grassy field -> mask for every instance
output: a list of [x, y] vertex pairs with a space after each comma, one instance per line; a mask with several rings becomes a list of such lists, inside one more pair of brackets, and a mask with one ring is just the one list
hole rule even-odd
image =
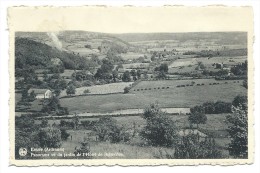
[[[83, 95], [85, 90], [89, 90], [89, 93], [87, 94], [106, 94], [119, 93], [123, 93], [125, 87], [129, 87], [133, 82], [122, 82], [118, 83], [114, 83], [101, 85], [97, 85], [93, 86], [85, 87], [76, 88], [76, 92], [75, 95]], [[63, 90], [60, 95], [61, 97], [66, 96], [67, 96], [66, 91], [67, 90]]]
[[140, 68], [145, 68], [149, 66], [149, 63], [133, 63], [129, 64], [123, 64], [123, 68], [125, 69]]
[[[80, 142], [84, 141], [84, 139], [88, 141], [89, 143], [91, 153], [102, 153], [103, 155], [104, 156], [94, 156], [93, 159], [136, 159], [134, 158], [143, 159], [144, 159], [166, 158], [166, 153], [170, 154], [174, 154], [174, 149], [168, 148], [155, 147], [147, 146], [141, 146], [130, 143], [117, 143], [115, 144], [107, 142], [97, 142], [88, 138], [86, 134], [85, 130], [79, 130], [75, 131], [68, 131], [72, 136], [72, 140], [68, 139], [67, 141], [64, 141], [61, 147], [65, 148], [66, 153], [72, 153], [75, 151], [75, 147], [80, 147]], [[122, 155], [118, 156], [114, 156], [112, 157], [108, 155], [104, 155], [106, 154], [113, 153], [119, 153]]]
[[[136, 108], [140, 108], [142, 109], [152, 103], [158, 102], [161, 107], [192, 107], [203, 103], [209, 101], [217, 101], [219, 100], [228, 102], [232, 102], [235, 96], [240, 95], [246, 95], [246, 89], [242, 85], [242, 80], [238, 83], [233, 83], [233, 81], [227, 81], [227, 84], [223, 83], [226, 81], [219, 81], [220, 85], [209, 85], [208, 83], [214, 82], [210, 79], [202, 79], [200, 80], [176, 80], [154, 81], [141, 81], [138, 85], [131, 89], [130, 93], [126, 94], [99, 95], [91, 96], [92, 95], [85, 96], [66, 98], [60, 99], [61, 105], [67, 107], [70, 112], [112, 112], [116, 110]], [[176, 86], [180, 84], [184, 85], [187, 83], [191, 84], [191, 81], [195, 81], [196, 84], [193, 86], [181, 87], [177, 88]], [[134, 89], [137, 90], [138, 88], [143, 89], [147, 88], [147, 90], [139, 91], [133, 91]], [[202, 82], [206, 85], [200, 86], [195, 85]], [[162, 89], [163, 85], [165, 88], [169, 86], [169, 89]]]
[[215, 63], [222, 63], [228, 66], [237, 65], [237, 64], [245, 62], [245, 60], [248, 58], [245, 56], [238, 56], [234, 57], [222, 56], [220, 57], [211, 57], [213, 58], [201, 57], [197, 58], [189, 57], [178, 59], [170, 64], [169, 67], [169, 73], [176, 73], [176, 72], [180, 73], [184, 73], [196, 71], [195, 69], [198, 65], [197, 66], [198, 62], [202, 62], [206, 68], [207, 70], [216, 71], [221, 70], [219, 69], [214, 69], [214, 67], [212, 65]]
[[142, 57], [145, 55], [142, 53], [138, 53], [130, 52], [126, 52], [128, 53], [121, 54], [121, 56], [124, 60], [135, 59], [140, 58], [138, 57]]
[[212, 65], [214, 63], [223, 63], [229, 65], [235, 65], [239, 63], [245, 62], [246, 59], [247, 61], [247, 57], [243, 56], [230, 57], [224, 56], [220, 56], [222, 57], [218, 57], [206, 58], [205, 57], [197, 58], [197, 61], [201, 61], [203, 64], [207, 66], [208, 65]]
[[179, 74], [184, 73], [189, 73], [197, 71], [194, 69], [198, 66], [197, 65], [193, 65], [191, 66], [182, 66], [173, 68], [169, 68], [168, 73], [181, 73]]
[[196, 65], [198, 61], [197, 62], [197, 58], [186, 58], [184, 59], [178, 59], [171, 64], [170, 63], [169, 68], [180, 67], [181, 66]]

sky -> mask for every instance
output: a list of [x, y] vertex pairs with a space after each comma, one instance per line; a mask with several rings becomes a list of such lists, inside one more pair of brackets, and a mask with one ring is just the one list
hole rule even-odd
[[190, 32], [233, 31], [247, 31], [253, 28], [253, 18], [252, 9], [248, 7], [229, 7], [219, 6], [197, 7], [172, 6], [164, 7], [95, 7], [86, 6], [84, 7], [74, 7], [66, 8], [44, 7], [37, 8], [29, 7], [18, 7], [9, 9], [9, 18], [8, 20], [10, 29], [18, 31], [50, 31], [73, 30], [81, 30], [108, 33], [140, 33], [163, 32]]

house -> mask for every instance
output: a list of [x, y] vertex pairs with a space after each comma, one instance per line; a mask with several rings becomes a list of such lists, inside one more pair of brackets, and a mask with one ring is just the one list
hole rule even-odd
[[34, 88], [28, 90], [28, 94], [31, 94], [29, 93], [34, 92], [36, 95], [36, 99], [47, 99], [53, 97], [53, 95], [52, 91], [51, 91], [48, 89], [32, 89]]

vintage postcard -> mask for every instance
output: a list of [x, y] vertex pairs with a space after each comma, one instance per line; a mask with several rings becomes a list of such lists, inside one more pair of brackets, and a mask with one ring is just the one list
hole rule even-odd
[[10, 36], [10, 164], [18, 166], [62, 165], [120, 165], [124, 166], [137, 165], [197, 165], [201, 164], [220, 165], [250, 164], [254, 162], [253, 99], [253, 12], [251, 7], [231, 7], [219, 6], [197, 7], [176, 6], [154, 7], [125, 7], [83, 6], [81, 7], [11, 7], [8, 11], [8, 20]]

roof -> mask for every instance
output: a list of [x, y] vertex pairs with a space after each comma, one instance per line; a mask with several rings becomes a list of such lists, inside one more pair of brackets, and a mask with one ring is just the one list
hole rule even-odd
[[50, 89], [36, 89], [32, 88], [28, 90], [28, 93], [31, 93], [33, 90], [35, 94], [45, 94], [47, 90], [48, 91]]

